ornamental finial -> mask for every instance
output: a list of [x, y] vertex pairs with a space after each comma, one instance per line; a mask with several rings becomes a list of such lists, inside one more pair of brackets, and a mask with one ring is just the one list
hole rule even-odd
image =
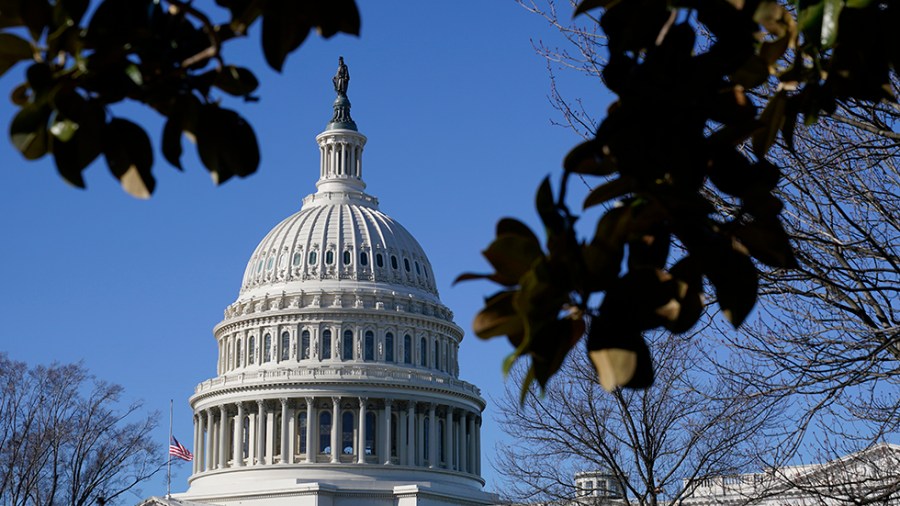
[[339, 58], [338, 70], [332, 80], [337, 96], [333, 104], [334, 112], [333, 116], [326, 129], [344, 129], [357, 130], [356, 124], [352, 119], [350, 115], [350, 109], [351, 105], [347, 95], [347, 91], [350, 78], [348, 68], [341, 55]]

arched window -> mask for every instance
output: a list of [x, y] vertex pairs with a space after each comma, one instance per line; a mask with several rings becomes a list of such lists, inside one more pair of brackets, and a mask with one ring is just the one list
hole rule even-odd
[[360, 255], [360, 265], [365, 266], [367, 266], [368, 262], [368, 256], [366, 252], [361, 252]]
[[298, 444], [297, 442], [298, 452], [296, 453], [305, 454], [307, 451], [307, 441], [306, 437], [307, 433], [307, 411], [301, 411], [298, 415], [297, 426]]
[[249, 416], [245, 415], [242, 422], [243, 429], [242, 432], [242, 439], [241, 443], [242, 451], [242, 458], [246, 458], [249, 454], [249, 445], [250, 427], [250, 423]]
[[434, 353], [433, 351], [434, 357], [434, 362], [433, 366], [435, 369], [439, 369], [440, 359], [440, 351], [439, 344], [437, 340], [436, 339], [433, 343]]
[[328, 411], [322, 411], [319, 416], [319, 438], [320, 440], [319, 445], [320, 453], [325, 454], [331, 454], [331, 449], [330, 438], [332, 422], [332, 414]]
[[302, 261], [302, 253], [298, 252], [297, 252], [293, 255], [292, 264], [294, 267], [299, 266]]
[[353, 360], [353, 332], [350, 330], [345, 330], [343, 335], [342, 350], [342, 360]]
[[374, 360], [374, 333], [371, 331], [366, 331], [365, 335], [364, 344], [364, 360], [369, 361]]
[[349, 250], [345, 250], [342, 256], [343, 256], [342, 260], [344, 265], [349, 265], [351, 262], [351, 253]]
[[354, 428], [355, 427], [354, 420], [354, 414], [350, 411], [345, 411], [342, 416], [341, 421], [341, 450], [343, 454], [351, 455], [355, 453]]
[[421, 272], [420, 267], [418, 262], [416, 260], [415, 265], [415, 269], [417, 274], [421, 274]]
[[411, 336], [407, 334], [404, 337], [404, 344], [403, 342], [404, 350], [404, 363], [408, 364], [412, 364], [412, 341]]
[[327, 329], [322, 332], [322, 348], [321, 359], [330, 359], [332, 352], [332, 339], [331, 330]]
[[282, 361], [285, 361], [289, 359], [290, 349], [290, 334], [286, 331], [281, 334], [281, 345], [280, 356]]
[[398, 457], [398, 433], [399, 427], [398, 420], [398, 416], [396, 413], [391, 415], [391, 444], [390, 453], [391, 457]]
[[307, 329], [301, 332], [301, 359], [310, 359], [310, 333]]
[[404, 257], [403, 262], [404, 260], [404, 265], [406, 272], [410, 272], [410, 264], [408, 259]]
[[385, 334], [385, 362], [394, 362], [394, 338], [393, 333], [389, 332]]
[[266, 270], [270, 270], [273, 268], [275, 259], [274, 255], [269, 257], [267, 262], [266, 265]]
[[317, 255], [316, 251], [311, 251], [310, 250], [308, 263], [311, 265], [315, 265], [317, 262]]
[[267, 333], [264, 337], [264, 347], [263, 352], [264, 356], [263, 361], [265, 363], [271, 361], [272, 355], [271, 351], [272, 343], [271, 335]]
[[249, 364], [255, 364], [256, 346], [255, 336], [250, 336], [248, 346], [248, 360]]
[[325, 257], [325, 263], [329, 265], [333, 264], [334, 260], [334, 252], [330, 250], [326, 252]]
[[391, 265], [393, 269], [398, 269], [398, 264], [396, 256], [392, 255], [391, 256]]
[[381, 253], [377, 253], [375, 258], [377, 267], [382, 268], [384, 267], [383, 255]]
[[273, 456], [277, 456], [281, 455], [282, 459], [286, 460], [286, 456], [281, 454], [281, 440], [282, 436], [280, 428], [282, 425], [282, 417], [280, 412], [276, 412], [274, 416], [274, 426], [273, 437], [274, 441]]
[[420, 363], [419, 365], [423, 367], [427, 367], [427, 357], [428, 359], [427, 350], [427, 342], [425, 337], [422, 337], [420, 341]]
[[374, 455], [377, 447], [376, 442], [377, 427], [376, 424], [376, 414], [372, 411], [367, 411], [365, 419], [365, 455]]
[[239, 338], [236, 343], [236, 367], [242, 367], [243, 364], [242, 359], [243, 361], [242, 348], [242, 342]]

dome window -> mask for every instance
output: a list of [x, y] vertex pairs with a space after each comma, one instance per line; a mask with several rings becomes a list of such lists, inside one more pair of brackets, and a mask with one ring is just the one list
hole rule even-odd
[[249, 364], [255, 364], [256, 345], [255, 336], [250, 336], [248, 343], [248, 360]]
[[262, 259], [261, 258], [258, 262], [257, 267], [257, 273], [260, 273], [262, 270], [264, 264], [264, 260]]
[[410, 264], [408, 259], [406, 258], [404, 258], [404, 265], [406, 272], [410, 272]]
[[421, 273], [420, 267], [418, 262], [416, 260], [415, 264], [415, 268], [417, 275], [420, 275]]
[[334, 252], [330, 250], [326, 252], [325, 259], [325, 263], [329, 265], [333, 264], [334, 262]]
[[266, 363], [271, 361], [272, 357], [272, 342], [271, 335], [267, 333], [264, 337], [263, 350], [263, 362]]
[[290, 349], [290, 334], [287, 332], [283, 332], [281, 335], [281, 341], [280, 360], [285, 361], [289, 359]]
[[322, 348], [321, 359], [330, 359], [332, 350], [332, 337], [330, 329], [325, 329], [322, 334]]
[[427, 342], [425, 337], [422, 337], [420, 341], [420, 363], [419, 365], [423, 367], [427, 367]]
[[403, 342], [404, 350], [404, 363], [408, 364], [412, 364], [412, 341], [411, 336], [407, 334], [404, 337], [404, 344]]
[[317, 261], [317, 256], [316, 251], [311, 251], [309, 254], [309, 262], [307, 262], [311, 265], [315, 265]]
[[398, 264], [396, 256], [392, 255], [391, 258], [391, 265], [393, 269], [398, 269]]
[[365, 333], [364, 344], [364, 360], [369, 361], [374, 360], [374, 334], [372, 331], [368, 331]]
[[434, 353], [433, 351], [434, 358], [434, 362], [433, 366], [435, 369], [439, 369], [440, 359], [440, 349], [437, 340], [435, 340], [433, 344], [434, 344]]
[[294, 254], [292, 262], [292, 265], [296, 267], [300, 265], [302, 261], [302, 253], [298, 252]]
[[242, 343], [240, 339], [238, 339], [236, 343], [236, 367], [242, 367], [242, 358], [243, 360], [242, 351]]
[[360, 264], [365, 267], [368, 263], [368, 257], [366, 252], [361, 252], [360, 255]]
[[342, 260], [344, 265], [350, 265], [351, 261], [351, 253], [349, 250], [345, 250], [342, 256], [343, 256]]
[[377, 267], [382, 268], [384, 267], [383, 255], [381, 253], [377, 253], [375, 258]]
[[345, 330], [343, 335], [342, 350], [342, 360], [353, 360], [353, 332], [350, 330]]
[[301, 359], [310, 359], [310, 333], [308, 330], [304, 330], [301, 335]]
[[389, 332], [385, 334], [385, 362], [394, 362], [394, 338], [393, 333]]
[[272, 270], [272, 269], [274, 266], [274, 260], [275, 260], [274, 256], [270, 256], [272, 257], [269, 257], [266, 265], [266, 270]]

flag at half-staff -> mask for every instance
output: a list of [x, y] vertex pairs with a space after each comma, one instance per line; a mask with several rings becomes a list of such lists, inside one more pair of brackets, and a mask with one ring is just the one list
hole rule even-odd
[[193, 461], [193, 454], [184, 446], [173, 436], [172, 436], [169, 448], [169, 455], [179, 458], [186, 461]]

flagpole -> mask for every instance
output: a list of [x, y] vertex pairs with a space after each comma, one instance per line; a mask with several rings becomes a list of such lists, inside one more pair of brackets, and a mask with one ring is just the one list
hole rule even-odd
[[171, 470], [171, 457], [169, 454], [169, 447], [172, 443], [172, 434], [173, 412], [173, 401], [174, 400], [170, 399], [170, 407], [169, 430], [169, 440], [166, 445], [167, 455], [167, 489], [166, 496], [167, 502], [170, 498]]

